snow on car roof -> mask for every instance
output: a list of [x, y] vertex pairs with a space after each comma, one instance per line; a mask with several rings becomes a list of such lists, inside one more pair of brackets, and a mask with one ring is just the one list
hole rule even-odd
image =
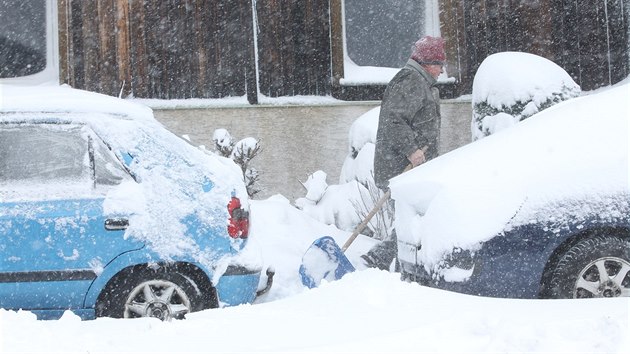
[[[627, 208], [629, 191], [628, 134], [630, 83], [598, 93], [569, 100], [547, 109], [510, 128], [455, 150], [391, 180], [392, 197], [396, 200], [396, 227], [399, 239], [423, 246], [419, 255], [426, 264], [438, 262], [441, 256], [456, 247], [471, 249], [501, 232], [508, 223], [529, 223], [531, 218], [554, 217], [560, 213], [548, 207], [558, 201], [582, 199], [587, 196], [590, 203], [610, 204], [613, 199]], [[570, 213], [581, 213], [581, 204], [576, 203]], [[518, 212], [518, 220], [513, 219]]]
[[0, 84], [0, 112], [81, 112], [104, 113], [120, 116], [131, 116], [139, 120], [153, 120], [153, 114], [151, 109], [145, 106], [106, 95], [74, 89], [66, 85], [58, 86], [53, 85], [31, 86], [16, 86]]

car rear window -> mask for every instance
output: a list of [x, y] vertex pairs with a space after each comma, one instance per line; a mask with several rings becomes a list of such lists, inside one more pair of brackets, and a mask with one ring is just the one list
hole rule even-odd
[[43, 125], [0, 128], [0, 182], [36, 180], [43, 181], [54, 179], [72, 179], [81, 177], [85, 170], [85, 162], [87, 158], [87, 145], [81, 134], [81, 128], [60, 129]]

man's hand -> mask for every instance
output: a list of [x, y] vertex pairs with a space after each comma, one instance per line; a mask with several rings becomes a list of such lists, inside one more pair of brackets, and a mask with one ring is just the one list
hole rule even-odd
[[425, 152], [428, 148], [428, 146], [424, 146], [422, 149], [418, 149], [408, 156], [408, 159], [414, 168], [426, 162], [425, 153]]

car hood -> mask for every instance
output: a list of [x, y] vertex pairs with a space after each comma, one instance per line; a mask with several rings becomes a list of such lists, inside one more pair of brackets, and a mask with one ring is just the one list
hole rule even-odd
[[[626, 84], [621, 86], [561, 103], [533, 116], [511, 128], [492, 135], [446, 154], [391, 180], [390, 186], [396, 203], [396, 215], [395, 224], [399, 240], [413, 244], [423, 244], [417, 260], [427, 264], [435, 264], [454, 248], [477, 249], [481, 243], [499, 235], [507, 226], [561, 218], [596, 211], [599, 204], [606, 213], [605, 205], [627, 205], [629, 196], [628, 131], [630, 85]], [[584, 208], [583, 203], [589, 203], [592, 207]], [[609, 208], [611, 217], [617, 212]]]

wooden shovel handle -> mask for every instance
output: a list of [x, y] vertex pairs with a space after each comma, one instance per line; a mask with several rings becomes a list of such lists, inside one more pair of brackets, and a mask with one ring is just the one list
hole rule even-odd
[[[341, 248], [344, 253], [357, 237], [365, 228], [371, 219], [382, 207], [385, 203], [390, 197], [391, 192], [389, 188], [380, 199], [376, 203], [373, 208], [368, 214], [365, 218], [354, 230], [351, 235]], [[409, 171], [413, 167], [410, 163], [403, 171], [402, 173]]]

